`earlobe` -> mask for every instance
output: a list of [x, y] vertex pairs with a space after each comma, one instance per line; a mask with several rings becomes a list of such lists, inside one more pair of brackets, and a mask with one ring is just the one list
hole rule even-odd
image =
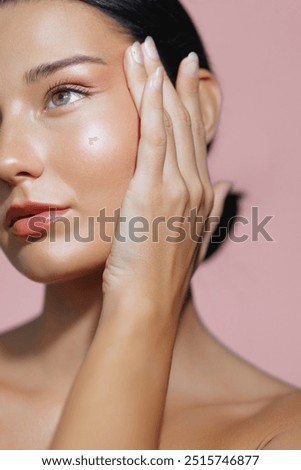
[[206, 69], [200, 69], [199, 74], [199, 95], [204, 125], [205, 126], [206, 140], [207, 144], [212, 140], [217, 130], [218, 125], [220, 116], [222, 100], [222, 93], [219, 85], [216, 79], [211, 72]]

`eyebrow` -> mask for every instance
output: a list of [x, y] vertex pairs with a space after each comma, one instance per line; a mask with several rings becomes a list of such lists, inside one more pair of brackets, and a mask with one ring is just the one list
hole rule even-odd
[[44, 79], [58, 71], [64, 68], [69, 66], [76, 65], [84, 63], [95, 63], [103, 65], [107, 65], [107, 63], [102, 59], [98, 57], [94, 57], [85, 55], [77, 55], [70, 57], [66, 58], [50, 63], [45, 63], [31, 69], [24, 74], [23, 79], [27, 85], [29, 85], [34, 82]]

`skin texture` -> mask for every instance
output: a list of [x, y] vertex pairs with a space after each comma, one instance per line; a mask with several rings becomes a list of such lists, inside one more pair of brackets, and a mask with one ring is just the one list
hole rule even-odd
[[[35, 5], [20, 5], [2, 8], [1, 15], [2, 36], [7, 44], [1, 48], [1, 63], [7, 64], [1, 83], [12, 83], [11, 87], [2, 88], [1, 97], [3, 115], [2, 130], [3, 134], [2, 147], [5, 157], [1, 159], [1, 177], [15, 186], [13, 196], [8, 185], [1, 188], [2, 213], [10, 204], [30, 200], [63, 205], [71, 208], [66, 217], [80, 216], [80, 232], [84, 237], [88, 232], [87, 216], [97, 216], [103, 203], [109, 216], [119, 207], [134, 170], [138, 138], [138, 116], [125, 81], [122, 63], [125, 43], [113, 35], [108, 41], [109, 27], [104, 30], [98, 27], [98, 21], [90, 22], [95, 15], [94, 9], [85, 8], [81, 5], [76, 5], [79, 14], [70, 16], [70, 28], [76, 32], [76, 42], [70, 40], [69, 30], [65, 29], [65, 18], [74, 7], [61, 3], [58, 18], [54, 6], [41, 20], [42, 3]], [[22, 240], [9, 238], [7, 233], [1, 232], [1, 246], [16, 268], [38, 282], [54, 282], [76, 276], [80, 273], [99, 269], [108, 256], [110, 247], [96, 237], [99, 243], [79, 243], [72, 238], [72, 243], [64, 243], [64, 227], [58, 225], [56, 243], [25, 244]], [[92, 56], [102, 57], [109, 65], [83, 64], [67, 68], [43, 81], [24, 86], [21, 80], [24, 72], [43, 62], [50, 62], [77, 54], [83, 54], [87, 49]], [[85, 89], [90, 86], [94, 97], [90, 99], [72, 94], [73, 105], [63, 110], [43, 107], [43, 99], [49, 86], [70, 77]], [[27, 11], [32, 6], [31, 20], [37, 24], [36, 35], [32, 39], [32, 28]], [[17, 11], [26, 10], [25, 19], [20, 26]], [[18, 58], [23, 56], [23, 60], [11, 61], [11, 43]], [[82, 27], [82, 23], [92, 23], [89, 36]], [[43, 43], [43, 55], [39, 52], [36, 46], [38, 39]], [[27, 46], [33, 51], [29, 56], [26, 52]], [[14, 31], [13, 25], [18, 28], [19, 34]], [[61, 35], [52, 34], [57, 29]], [[24, 176], [21, 172], [27, 172], [28, 176]], [[75, 231], [72, 224], [71, 235]]]
[[[85, 233], [88, 215], [97, 216], [101, 206], [111, 213], [123, 203], [123, 210], [128, 213], [135, 210], [136, 196], [150, 179], [143, 165], [133, 184], [140, 133], [140, 119], [151, 119], [151, 103], [156, 96], [160, 115], [160, 95], [174, 125], [173, 135], [165, 121], [153, 124], [168, 133], [169, 163], [176, 157], [169, 144], [185, 131], [177, 118], [176, 94], [165, 79], [164, 94], [144, 94], [145, 83], [160, 64], [148, 58], [143, 46], [145, 67], [133, 63], [128, 47], [131, 42], [115, 30], [110, 21], [96, 10], [76, 2], [44, 1], [11, 5], [0, 9], [0, 98], [1, 120], [0, 158], [0, 243], [12, 263], [28, 277], [47, 284], [44, 307], [38, 319], [0, 338], [0, 403], [1, 449], [84, 448], [156, 448], [211, 449], [300, 448], [301, 404], [299, 391], [258, 371], [228, 351], [209, 334], [198, 319], [191, 298], [181, 313], [183, 299], [192, 270], [195, 247], [187, 243], [182, 254], [174, 250], [172, 259], [184, 261], [187, 257], [187, 277], [178, 269], [171, 284], [167, 268], [160, 272], [159, 291], [154, 259], [142, 250], [139, 259], [148, 260], [148, 266], [137, 263], [137, 247], [117, 246], [112, 253], [111, 246], [98, 239], [92, 243], [79, 244], [74, 238], [67, 245], [60, 230], [55, 245], [46, 238], [40, 243], [29, 244], [11, 235], [3, 224], [4, 214], [12, 203], [30, 200], [71, 206], [67, 217], [80, 216], [81, 232]], [[201, 106], [204, 129], [199, 144], [202, 150], [217, 129], [220, 101], [219, 87], [207, 71], [200, 70], [197, 78], [186, 78], [182, 69], [177, 86], [178, 93], [192, 115], [196, 112], [196, 96]], [[108, 65], [84, 64], [62, 70], [45, 80], [27, 86], [22, 81], [23, 74], [35, 65], [71, 56], [75, 53], [101, 57]], [[79, 80], [82, 87], [93, 86], [90, 99], [72, 95], [76, 104], [53, 110], [46, 109], [44, 100], [48, 87], [63, 79], [68, 83]], [[200, 205], [204, 213], [221, 210], [225, 186], [216, 187], [215, 205], [207, 199], [211, 186], [206, 173], [205, 154], [201, 149], [196, 156], [197, 171], [202, 175], [202, 191], [208, 206]], [[111, 411], [120, 402], [118, 378], [124, 379], [122, 393], [128, 399], [118, 411], [117, 433]], [[137, 392], [130, 374], [139, 368], [139, 383], [143, 388], [141, 408], [136, 405]], [[137, 161], [154, 171], [153, 161], [147, 159], [147, 147], [141, 146]], [[148, 216], [152, 217], [159, 204], [148, 198]], [[192, 155], [190, 138], [186, 138], [186, 148], [176, 156]], [[127, 441], [126, 423], [132, 423], [133, 441]], [[102, 287], [101, 277], [109, 252], [110, 256]], [[167, 169], [165, 152], [157, 153]], [[160, 260], [167, 250], [164, 246], [156, 255]], [[130, 263], [131, 270], [116, 271], [116, 266], [123, 268]], [[167, 253], [163, 266], [167, 266], [172, 253]], [[183, 159], [182, 174], [189, 167]], [[72, 386], [72, 396], [66, 400]], [[131, 192], [126, 191], [131, 181]]]

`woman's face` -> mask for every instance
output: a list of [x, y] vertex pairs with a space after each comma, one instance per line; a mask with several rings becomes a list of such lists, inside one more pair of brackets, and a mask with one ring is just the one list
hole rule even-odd
[[[2, 6], [0, 10], [0, 244], [6, 255], [18, 270], [36, 281], [51, 283], [72, 279], [100, 269], [108, 256], [111, 245], [101, 239], [98, 217], [101, 209], [105, 207], [107, 216], [112, 216], [121, 205], [122, 200], [134, 171], [139, 137], [139, 118], [128, 88], [123, 67], [123, 55], [130, 41], [115, 29], [110, 20], [95, 8], [78, 1], [54, 0], [43, 0], [39, 2], [24, 2]], [[49, 233], [31, 243], [5, 226], [5, 215], [11, 205], [21, 205], [29, 201], [70, 208], [63, 217], [70, 223], [70, 231], [67, 223], [55, 222], [52, 240]], [[48, 74], [30, 74], [25, 81], [26, 73], [42, 64], [51, 63], [83, 55], [100, 59], [97, 63], [88, 61], [59, 68], [48, 68]], [[114, 226], [110, 222], [106, 228], [106, 235], [113, 235]], [[58, 84], [62, 84], [61, 90], [47, 91]], [[63, 90], [67, 86], [76, 86], [75, 91]], [[80, 237], [91, 240], [83, 243]]]

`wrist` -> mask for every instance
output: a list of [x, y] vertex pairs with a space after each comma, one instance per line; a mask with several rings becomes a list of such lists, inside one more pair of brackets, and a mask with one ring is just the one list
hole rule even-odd
[[105, 325], [114, 324], [114, 328], [122, 334], [143, 334], [143, 336], [150, 334], [150, 333], [163, 335], [165, 339], [169, 337], [175, 337], [178, 321], [171, 308], [166, 308], [160, 299], [153, 299], [148, 293], [144, 292], [144, 295], [139, 288], [139, 296], [132, 288], [125, 291], [116, 293], [110, 292], [104, 296], [102, 309], [98, 328], [102, 329]]

